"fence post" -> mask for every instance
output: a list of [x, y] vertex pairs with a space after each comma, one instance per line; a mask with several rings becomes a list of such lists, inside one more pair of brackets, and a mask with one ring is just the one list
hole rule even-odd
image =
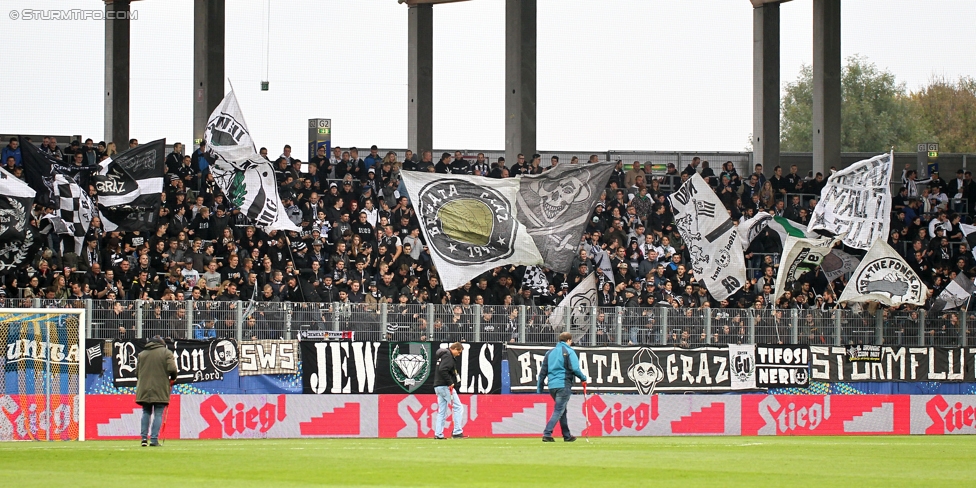
[[796, 345], [799, 341], [798, 340], [799, 332], [798, 334], [799, 320], [799, 309], [792, 309], [791, 332], [791, 343]]
[[427, 310], [427, 336], [428, 340], [432, 340], [433, 336], [435, 316], [435, 309], [436, 305], [429, 303], [426, 304]]
[[755, 344], [755, 330], [756, 320], [755, 313], [749, 313], [748, 335], [750, 344]]
[[185, 306], [186, 312], [186, 339], [193, 339], [193, 320], [194, 312], [196, 301], [191, 299], [187, 301]]
[[136, 338], [143, 338], [143, 311], [142, 306], [143, 302], [141, 299], [136, 301], [136, 312], [135, 316], [136, 324]]
[[[623, 318], [619, 312], [615, 316], [615, 345], [622, 345], [622, 341]], [[592, 309], [592, 317], [593, 329], [595, 330], [596, 317], [600, 309], [595, 306]]]
[[336, 306], [336, 302], [332, 302], [330, 305], [330, 309], [332, 310], [332, 331], [340, 331], [340, 323], [338, 309]]
[[705, 326], [704, 324], [705, 330], [705, 345], [710, 344], [712, 333], [711, 334], [712, 318], [712, 308], [705, 309]]
[[92, 300], [93, 299], [89, 298], [84, 300], [85, 308], [85, 314], [86, 318], [84, 326], [86, 331], [85, 338], [92, 338], [92, 325], [93, 317], [92, 319], [93, 305]]
[[960, 320], [961, 329], [960, 332], [960, 340], [959, 347], [965, 347], [967, 344], [967, 330], [970, 322], [969, 320], [970, 318], [967, 310], [962, 310], [962, 320]]
[[875, 344], [882, 345], [884, 339], [883, 334], [884, 329], [885, 311], [879, 307], [876, 312], [875, 321]]
[[660, 309], [661, 321], [662, 332], [661, 339], [661, 345], [667, 345], [668, 343], [669, 334], [668, 327], [669, 309], [662, 307], [656, 307]]
[[839, 347], [842, 343], [842, 321], [841, 316], [844, 310], [840, 309], [834, 309], [835, 326], [835, 330], [834, 345]]
[[524, 343], [528, 342], [526, 334], [526, 313], [527, 307], [524, 305], [519, 305], [519, 315], [518, 342]]
[[918, 344], [920, 346], [925, 346], [925, 327], [926, 313], [924, 309], [920, 309], [918, 312], [918, 332], [917, 330]]
[[388, 303], [385, 301], [380, 304], [379, 337], [383, 338], [388, 325]]
[[481, 342], [482, 314], [482, 308], [480, 304], [474, 304], [473, 307], [474, 318], [473, 322], [474, 334], [474, 342]]
[[243, 318], [242, 301], [238, 300], [235, 307], [235, 337], [239, 344], [243, 337]]

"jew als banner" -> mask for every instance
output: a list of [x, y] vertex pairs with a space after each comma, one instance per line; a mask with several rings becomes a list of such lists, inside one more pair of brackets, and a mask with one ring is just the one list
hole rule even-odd
[[583, 165], [560, 165], [537, 175], [524, 175], [519, 177], [519, 190], [517, 196], [517, 217], [532, 238], [547, 267], [558, 273], [569, 273], [576, 257], [581, 236], [613, 171], [615, 164], [609, 162]]
[[695, 276], [704, 282], [709, 293], [717, 300], [724, 300], [741, 288], [745, 280], [746, 267], [736, 227], [732, 222], [724, 206], [712, 189], [699, 175], [695, 173], [675, 192], [669, 198], [674, 210], [675, 223], [691, 254], [691, 262]]
[[[591, 379], [587, 386], [588, 393], [626, 393], [648, 395], [655, 393], [673, 393], [731, 391], [731, 386], [728, 346], [720, 346], [686, 349], [665, 346], [655, 347], [634, 347], [608, 346], [604, 347], [574, 347], [580, 358], [580, 367], [583, 373]], [[535, 346], [507, 345], [512, 393], [531, 393], [536, 391], [538, 375], [545, 355], [551, 346]], [[581, 391], [581, 385], [577, 384], [574, 388]]]
[[505, 265], [541, 265], [544, 260], [524, 225], [517, 218], [518, 209], [515, 203], [520, 185], [518, 178], [499, 179], [462, 175], [449, 175], [404, 171], [401, 175], [443, 285], [446, 290], [456, 289], [488, 270]]
[[911, 267], [886, 243], [885, 239], [877, 239], [853, 273], [849, 282], [839, 299], [840, 303], [876, 301], [890, 307], [903, 304], [924, 305], [927, 297], [928, 289]]
[[[306, 394], [378, 394], [433, 393], [435, 358], [436, 351], [449, 345], [433, 342], [328, 341], [301, 341], [302, 391]], [[504, 345], [497, 343], [465, 343], [463, 353], [456, 358], [461, 382], [458, 392], [462, 394], [501, 394], [501, 365]]]
[[206, 153], [211, 162], [210, 170], [218, 185], [225, 194], [230, 205], [241, 209], [256, 226], [268, 230], [301, 230], [286, 216], [281, 200], [273, 166], [257, 152], [233, 90], [232, 89], [210, 115], [204, 135]]
[[239, 374], [243, 376], [280, 374], [294, 374], [298, 372], [299, 356], [299, 341], [291, 340], [259, 340], [257, 341], [241, 341], [239, 348]]
[[971, 382], [976, 381], [974, 374], [974, 361], [976, 361], [976, 349], [968, 348], [881, 346], [881, 361], [850, 360], [851, 351], [849, 346], [810, 346], [810, 380], [829, 382], [870, 381], [943, 382]]
[[806, 388], [809, 384], [809, 363], [810, 359], [809, 346], [805, 345], [756, 345], [756, 386], [763, 388], [794, 387]]
[[869, 249], [875, 241], [888, 239], [890, 225], [891, 197], [889, 186], [893, 164], [893, 152], [858, 162], [831, 175], [821, 193], [821, 198], [814, 210], [809, 230], [825, 230], [837, 235], [845, 233], [844, 243], [850, 247], [865, 250]]
[[[167, 342], [167, 346], [174, 354], [177, 367], [177, 383], [191, 383], [222, 380], [224, 376], [238, 366], [237, 343], [232, 339], [218, 339], [209, 341], [197, 340], [187, 340]], [[136, 371], [139, 355], [144, 349], [148, 339], [133, 339], [132, 341], [113, 342], [113, 367], [114, 387], [135, 387], [137, 382]]]

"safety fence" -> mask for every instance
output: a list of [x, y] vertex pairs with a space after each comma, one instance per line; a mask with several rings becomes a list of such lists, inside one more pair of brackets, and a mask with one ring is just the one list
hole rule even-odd
[[160, 336], [176, 339], [233, 338], [237, 340], [272, 339], [299, 339], [309, 331], [352, 331], [357, 340], [388, 341], [449, 341], [527, 343], [552, 343], [561, 331], [573, 332], [578, 345], [617, 345], [642, 344], [690, 347], [713, 344], [751, 344], [755, 343], [824, 345], [887, 344], [930, 346], [955, 346], [976, 345], [972, 332], [976, 325], [976, 312], [946, 311], [935, 313], [924, 310], [904, 311], [885, 309], [857, 311], [850, 309], [771, 309], [630, 307], [593, 307], [577, 308], [525, 305], [469, 305], [264, 302], [224, 301], [140, 301], [16, 299], [3, 301], [3, 307], [59, 308], [86, 308], [86, 333], [88, 338], [113, 339]]

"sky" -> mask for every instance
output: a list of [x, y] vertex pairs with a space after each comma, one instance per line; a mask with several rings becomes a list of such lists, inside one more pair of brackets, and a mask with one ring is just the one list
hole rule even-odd
[[[656, 150], [661, 151], [739, 151], [747, 149], [752, 128], [752, 9], [748, 0], [605, 0], [538, 0], [537, 103], [538, 150], [556, 151]], [[285, 144], [304, 146], [308, 118], [332, 118], [333, 145], [405, 148], [407, 144], [407, 7], [390, 0], [232, 0], [226, 6], [226, 75], [235, 89], [255, 142], [276, 152]], [[0, 85], [0, 133], [77, 134], [103, 140], [104, 28], [102, 21], [12, 20], [7, 11], [27, 9], [101, 8], [97, 0], [3, 0], [0, 4], [0, 60], [6, 69]], [[504, 150], [504, 0], [474, 0], [434, 7], [434, 145], [437, 149]], [[935, 77], [976, 77], [976, 0], [845, 0], [842, 4], [842, 56], [861, 55], [916, 91]], [[165, 137], [171, 142], [192, 142], [193, 0], [147, 0], [132, 3], [138, 17], [131, 25], [130, 135], [144, 141]], [[802, 65], [812, 63], [812, 0], [794, 0], [781, 6], [781, 79], [783, 84], [796, 79]], [[270, 91], [259, 91], [262, 80], [270, 81]]]

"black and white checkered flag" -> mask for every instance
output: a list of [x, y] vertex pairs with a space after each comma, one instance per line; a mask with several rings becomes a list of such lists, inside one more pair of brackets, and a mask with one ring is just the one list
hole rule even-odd
[[84, 238], [88, 230], [94, 214], [94, 205], [87, 193], [76, 183], [59, 174], [54, 177], [59, 201], [58, 207], [60, 212], [60, 217], [64, 224], [65, 233], [72, 235], [75, 239], [75, 252], [79, 252], [83, 248]]
[[528, 266], [523, 277], [523, 286], [531, 288], [535, 294], [542, 295], [548, 295], [549, 281], [545, 274], [539, 266]]

